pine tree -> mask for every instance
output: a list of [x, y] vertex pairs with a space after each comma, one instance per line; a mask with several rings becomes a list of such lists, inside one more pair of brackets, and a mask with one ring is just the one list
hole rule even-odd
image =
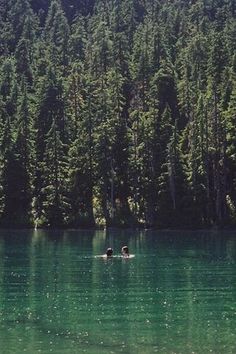
[[11, 119], [13, 121], [15, 120], [16, 116], [17, 107], [18, 91], [18, 87], [16, 79], [15, 66], [13, 60], [9, 59], [5, 59], [3, 62], [2, 66], [0, 82], [0, 94], [2, 97], [2, 106], [3, 106], [6, 113]]
[[85, 58], [85, 52], [87, 40], [87, 34], [85, 28], [85, 19], [81, 16], [77, 16], [74, 20], [71, 27], [71, 32], [69, 50], [69, 54], [71, 59], [75, 62], [80, 61], [78, 62], [83, 62]]
[[93, 117], [96, 111], [96, 107], [93, 102], [95, 90], [93, 80], [88, 76], [84, 77], [82, 73], [79, 75], [76, 71], [72, 73], [70, 93], [70, 99], [74, 125], [73, 141], [71, 144], [69, 154], [69, 171], [71, 211], [71, 217], [70, 222], [76, 226], [93, 226], [95, 222], [94, 219], [93, 202], [94, 196], [93, 192], [94, 184], [94, 133], [93, 135], [94, 126]]
[[32, 140], [33, 136], [32, 127], [32, 120], [30, 115], [29, 106], [29, 100], [25, 83], [22, 88], [22, 96], [19, 108], [18, 115], [18, 126], [15, 146], [16, 146], [17, 155], [18, 163], [21, 172], [19, 175], [17, 182], [21, 187], [21, 194], [20, 198], [21, 208], [21, 216], [24, 221], [26, 225], [32, 223], [32, 166], [34, 154], [33, 144]]
[[[34, 18], [34, 15], [28, 0], [19, 0], [15, 1], [11, 0], [8, 3], [8, 14], [9, 20], [11, 24], [13, 33], [14, 33], [14, 38], [11, 49], [15, 49], [17, 44], [18, 44], [19, 39], [22, 38], [23, 33], [26, 29], [27, 23]], [[33, 30], [33, 27], [31, 27], [31, 30]]]
[[4, 130], [2, 139], [1, 144], [2, 164], [1, 173], [1, 214], [0, 221], [1, 225], [6, 227], [15, 225], [19, 226], [25, 226], [25, 221], [22, 217], [21, 210], [22, 188], [21, 184], [18, 179], [22, 172], [17, 155], [15, 144], [13, 137], [11, 124], [9, 117], [5, 122]]
[[169, 142], [167, 146], [166, 156], [161, 168], [161, 174], [158, 180], [159, 184], [158, 202], [158, 225], [162, 227], [173, 226], [178, 226], [191, 224], [191, 213], [189, 210], [188, 206], [191, 202], [188, 191], [186, 177], [184, 169], [184, 164], [179, 146], [179, 135], [176, 128], [176, 123], [172, 128]]
[[[235, 223], [236, 190], [236, 178], [234, 173], [236, 166], [236, 143], [235, 138], [236, 134], [235, 130], [236, 124], [236, 82], [234, 77], [233, 84], [233, 89], [231, 97], [227, 111], [224, 114], [225, 118], [226, 130], [226, 146], [227, 168], [227, 203], [231, 217]], [[234, 75], [235, 78], [235, 72]]]
[[64, 110], [64, 105], [62, 97], [62, 89], [60, 81], [58, 81], [54, 73], [49, 67], [48, 76], [42, 86], [35, 123], [36, 137], [36, 150], [35, 173], [34, 183], [35, 191], [34, 206], [36, 217], [40, 222], [43, 215], [43, 205], [45, 198], [45, 194], [43, 193], [45, 176], [46, 171], [45, 168], [45, 162], [44, 160], [47, 148], [47, 141], [46, 136], [51, 129], [54, 122], [55, 128], [52, 132], [56, 129], [56, 135], [59, 135], [59, 140], [64, 144], [66, 144], [67, 138]]
[[111, 108], [108, 115], [109, 123], [114, 128], [114, 140], [111, 147], [111, 176], [110, 174], [111, 182], [111, 193], [112, 215], [117, 220], [118, 224], [127, 224], [130, 220], [130, 212], [128, 202], [129, 195], [128, 172], [128, 148], [129, 141], [127, 125], [127, 120], [128, 118], [126, 109], [124, 95], [125, 85], [125, 81], [117, 67], [109, 72], [108, 77], [108, 106]]
[[49, 47], [51, 57], [51, 61], [59, 66], [64, 74], [66, 73], [66, 69], [68, 64], [68, 51], [69, 35], [70, 29], [67, 20], [63, 11], [59, 0], [52, 0], [48, 13], [45, 25], [45, 38], [47, 43]]
[[51, 227], [59, 226], [63, 226], [66, 224], [68, 216], [67, 217], [69, 207], [67, 195], [67, 172], [68, 168], [67, 161], [66, 148], [60, 138], [59, 127], [57, 126], [56, 119], [54, 118], [50, 129], [45, 138], [46, 146], [43, 159], [43, 180], [41, 192], [43, 199], [42, 207], [43, 207], [42, 211], [46, 224]]
[[15, 70], [13, 62], [14, 61], [9, 58], [8, 58], [4, 60], [1, 67], [1, 73], [0, 88], [0, 92], [4, 100], [6, 100], [11, 94], [12, 87], [14, 82], [15, 72]]
[[21, 39], [18, 44], [15, 52], [16, 62], [16, 70], [19, 77], [24, 76], [30, 86], [33, 82], [33, 76], [31, 67], [29, 54], [29, 50], [28, 45], [29, 47], [29, 42], [24, 39]]

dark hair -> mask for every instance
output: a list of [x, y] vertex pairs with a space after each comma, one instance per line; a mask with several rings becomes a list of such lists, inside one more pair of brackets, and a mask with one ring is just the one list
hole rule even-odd
[[113, 249], [112, 248], [108, 248], [106, 252], [107, 257], [108, 256], [112, 256], [113, 252]]
[[122, 249], [123, 252], [127, 254], [129, 254], [129, 250], [127, 246], [123, 246]]

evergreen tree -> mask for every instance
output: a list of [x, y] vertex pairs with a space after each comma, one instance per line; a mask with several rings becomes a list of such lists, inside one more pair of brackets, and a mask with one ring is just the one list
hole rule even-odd
[[[44, 214], [44, 205], [45, 197], [44, 188], [45, 174], [48, 172], [45, 169], [45, 155], [47, 151], [47, 137], [50, 130], [52, 135], [50, 135], [52, 143], [53, 141], [55, 145], [58, 138], [64, 145], [66, 142], [66, 132], [64, 112], [64, 104], [62, 98], [62, 89], [61, 84], [57, 79], [52, 71], [49, 67], [47, 82], [44, 82], [41, 91], [35, 124], [36, 136], [36, 150], [35, 173], [35, 182], [34, 180], [35, 193], [34, 206], [37, 219], [41, 220], [41, 218]], [[60, 146], [59, 141], [57, 146]], [[57, 137], [58, 133], [60, 137]]]
[[8, 118], [5, 123], [3, 135], [1, 143], [2, 164], [1, 175], [1, 211], [0, 224], [7, 227], [12, 226], [26, 226], [28, 220], [25, 219], [25, 215], [22, 211], [22, 202], [24, 203], [25, 198], [24, 193], [24, 185], [20, 184], [23, 180], [22, 175], [22, 167], [19, 161], [17, 154], [15, 143], [12, 135], [12, 129], [9, 118]]
[[24, 39], [21, 39], [18, 44], [15, 52], [16, 62], [16, 70], [19, 77], [24, 76], [30, 86], [31, 84], [32, 86], [33, 78], [30, 62], [28, 45], [30, 44]]
[[59, 0], [52, 0], [48, 13], [45, 25], [45, 31], [44, 31], [47, 44], [48, 43], [51, 56], [51, 61], [61, 67], [63, 73], [66, 73], [66, 68], [68, 64], [68, 51], [69, 35], [70, 29], [67, 20], [63, 11]]
[[42, 214], [47, 226], [53, 227], [66, 225], [68, 219], [68, 210], [69, 206], [67, 196], [67, 172], [68, 168], [67, 163], [66, 146], [61, 142], [59, 130], [57, 125], [56, 118], [54, 118], [50, 129], [45, 138], [46, 146], [42, 163], [43, 169], [42, 187], [41, 191], [43, 200], [42, 207]]
[[17, 105], [18, 91], [18, 87], [16, 79], [15, 67], [13, 61], [10, 59], [5, 59], [3, 62], [2, 66], [0, 84], [0, 94], [2, 97], [2, 106], [12, 121], [16, 118]]
[[[236, 126], [236, 82], [234, 78], [233, 85], [233, 89], [229, 105], [227, 111], [223, 114], [225, 114], [226, 129], [226, 146], [227, 168], [227, 204], [233, 221], [235, 221], [235, 217], [236, 195], [236, 177], [234, 172], [236, 167], [236, 142], [235, 140], [236, 134], [235, 130]], [[234, 75], [235, 77], [235, 72]]]
[[94, 184], [94, 126], [93, 117], [96, 111], [93, 101], [95, 88], [91, 77], [87, 76], [86, 78], [76, 72], [73, 72], [71, 85], [71, 104], [74, 126], [74, 138], [69, 151], [69, 171], [71, 211], [71, 215], [70, 222], [74, 225], [78, 226], [79, 225], [94, 225], [94, 210], [93, 212], [94, 196], [93, 192]]
[[18, 126], [15, 146], [16, 146], [18, 165], [20, 169], [18, 178], [17, 183], [20, 187], [21, 192], [20, 199], [21, 208], [20, 210], [21, 216], [24, 221], [26, 225], [32, 223], [32, 166], [33, 158], [34, 156], [32, 128], [32, 122], [30, 113], [29, 108], [29, 100], [26, 87], [27, 86], [23, 85], [22, 90], [23, 91], [18, 113]]
[[[22, 36], [24, 31], [26, 30], [26, 26], [28, 26], [28, 21], [29, 21], [34, 18], [34, 15], [28, 0], [21, 0], [13, 1], [15, 0], [10, 0], [8, 3], [8, 17], [12, 27], [12, 30], [14, 34], [14, 38], [11, 49], [15, 49], [16, 46], [19, 40]], [[33, 26], [32, 25], [31, 30], [33, 30]]]

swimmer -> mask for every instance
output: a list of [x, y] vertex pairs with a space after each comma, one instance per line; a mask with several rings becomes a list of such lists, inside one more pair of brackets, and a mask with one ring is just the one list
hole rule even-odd
[[108, 248], [106, 252], [106, 256], [108, 257], [112, 257], [113, 253], [113, 249], [112, 248]]
[[122, 255], [124, 258], [128, 258], [129, 256], [129, 250], [127, 246], [123, 246], [121, 250]]

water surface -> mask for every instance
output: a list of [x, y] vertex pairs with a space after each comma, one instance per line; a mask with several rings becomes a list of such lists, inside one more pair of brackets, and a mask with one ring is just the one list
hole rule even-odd
[[[64, 354], [79, 353], [141, 353], [182, 353], [236, 353], [236, 232], [217, 233], [213, 232], [165, 231], [150, 231], [144, 232], [122, 231], [20, 231], [0, 231], [0, 353], [8, 354], [60, 353]], [[121, 247], [127, 244], [136, 257], [130, 260], [117, 258], [105, 260], [96, 256], [103, 254], [107, 247], [114, 247], [115, 254], [119, 254]]]

